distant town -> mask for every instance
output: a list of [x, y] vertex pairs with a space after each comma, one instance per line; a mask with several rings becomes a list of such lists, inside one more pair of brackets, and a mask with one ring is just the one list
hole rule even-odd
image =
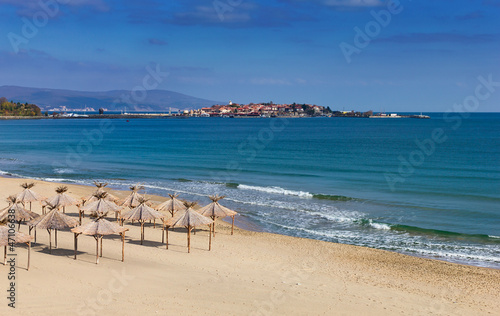
[[214, 105], [211, 107], [206, 107], [196, 110], [184, 111], [184, 115], [204, 117], [315, 117], [319, 116], [334, 117], [348, 117], [371, 118], [430, 118], [425, 115], [409, 115], [405, 116], [394, 113], [387, 114], [383, 113], [374, 114], [372, 110], [364, 112], [354, 111], [335, 111], [328, 107], [321, 106], [310, 104], [300, 104], [296, 103], [288, 104], [260, 103], [238, 104], [230, 101], [227, 105]]

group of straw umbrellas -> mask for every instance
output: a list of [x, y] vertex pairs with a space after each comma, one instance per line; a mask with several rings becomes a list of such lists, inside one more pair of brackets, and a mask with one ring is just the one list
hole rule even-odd
[[[19, 225], [13, 241], [11, 236], [10, 242], [28, 244], [28, 270], [32, 237], [31, 233], [34, 229], [34, 242], [36, 242], [36, 229], [47, 229], [49, 236], [49, 252], [52, 253], [52, 234], [54, 234], [55, 248], [57, 248], [57, 230], [69, 229], [74, 235], [74, 259], [77, 259], [78, 237], [84, 235], [92, 236], [96, 241], [96, 264], [102, 256], [102, 241], [104, 236], [116, 234], [120, 235], [122, 243], [122, 261], [124, 261], [125, 232], [130, 229], [124, 227], [124, 221], [139, 222], [141, 229], [141, 246], [144, 241], [144, 227], [146, 223], [153, 221], [156, 228], [156, 220], [160, 220], [162, 224], [162, 243], [166, 243], [166, 249], [168, 249], [168, 229], [176, 227], [184, 227], [187, 231], [187, 249], [191, 252], [191, 231], [206, 224], [209, 228], [209, 250], [211, 250], [212, 238], [215, 234], [215, 219], [230, 216], [232, 220], [231, 236], [234, 231], [234, 217], [238, 214], [218, 203], [225, 196], [209, 196], [213, 202], [195, 211], [196, 203], [190, 203], [179, 200], [177, 194], [170, 194], [168, 200], [154, 207], [150, 201], [139, 192], [145, 188], [139, 185], [130, 187], [131, 193], [125, 199], [120, 200], [105, 190], [107, 183], [94, 181], [97, 188], [90, 196], [83, 198], [79, 201], [67, 194], [67, 186], [60, 186], [56, 188], [56, 195], [48, 199], [41, 196], [32, 190], [34, 183], [22, 183], [23, 191], [17, 195], [8, 197], [9, 206], [0, 211], [0, 223], [14, 220]], [[0, 226], [0, 245], [5, 247], [4, 261], [6, 260], [7, 248], [9, 244], [9, 229], [5, 226]], [[80, 213], [77, 219], [65, 214], [66, 206], [77, 205]], [[42, 215], [32, 212], [32, 204], [35, 200], [42, 204]], [[29, 227], [29, 235], [19, 232], [21, 223], [27, 222]], [[94, 219], [86, 224], [81, 224], [85, 215], [85, 211]], [[109, 213], [114, 213], [115, 222], [106, 219]], [[29, 203], [29, 210], [24, 207]]]

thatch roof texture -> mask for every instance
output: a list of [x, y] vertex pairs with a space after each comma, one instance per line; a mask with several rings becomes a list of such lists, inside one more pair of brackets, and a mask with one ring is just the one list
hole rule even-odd
[[[232, 217], [232, 221], [231, 236], [234, 232], [234, 218], [238, 213], [225, 207], [221, 205], [217, 202], [226, 196], [220, 196], [216, 195], [214, 196], [208, 196], [213, 202], [198, 210], [200, 214], [211, 217], [213, 219], [218, 218], [216, 217], [222, 218], [228, 216]], [[215, 236], [215, 223], [212, 227], [214, 236]]]
[[39, 215], [24, 208], [21, 203], [15, 203], [0, 211], [0, 221], [4, 221], [4, 220], [8, 219], [9, 214], [13, 214], [8, 212], [11, 210], [14, 210], [14, 216], [15, 216], [14, 220], [19, 222], [33, 219], [39, 216]]
[[56, 188], [56, 195], [46, 200], [47, 203], [52, 206], [57, 208], [64, 207], [72, 205], [77, 204], [77, 200], [65, 193], [67, 192], [67, 186], [61, 186]]
[[85, 202], [86, 204], [91, 203], [99, 199], [95, 196], [102, 193], [107, 193], [105, 199], [112, 202], [117, 202], [119, 199], [115, 196], [113, 195], [101, 188], [100, 188], [95, 191], [89, 196], [84, 198], [82, 198]]
[[211, 217], [219, 217], [234, 216], [238, 213], [228, 208], [221, 205], [220, 205], [218, 201], [223, 198], [225, 197], [223, 195], [222, 197], [216, 196], [211, 196], [212, 202], [204, 207], [203, 207], [198, 210], [197, 210], [200, 214]]
[[128, 229], [113, 222], [108, 221], [102, 217], [95, 220], [84, 225], [73, 228], [70, 232], [92, 236], [104, 236], [106, 235], [119, 234], [129, 230]]
[[178, 216], [171, 218], [164, 223], [167, 225], [173, 227], [193, 227], [205, 225], [210, 225], [214, 221], [206, 216], [200, 214], [195, 211], [190, 207], [186, 211], [182, 216]]
[[102, 192], [93, 196], [95, 199], [92, 203], [87, 203], [79, 209], [82, 211], [88, 211], [95, 215], [99, 216], [106, 213], [111, 212], [119, 212], [123, 209], [112, 201], [105, 198], [108, 196], [106, 192]]
[[79, 221], [58, 211], [58, 208], [53, 208], [50, 212], [37, 218], [30, 221], [29, 224], [30, 226], [35, 227], [39, 229], [54, 229], [59, 230], [67, 228], [71, 228], [75, 227], [79, 225]]
[[155, 209], [161, 212], [166, 212], [168, 211], [172, 216], [179, 211], [184, 211], [187, 209], [183, 202], [177, 199], [178, 195], [179, 194], [169, 194], [170, 198], [170, 199], [162, 203], [155, 207]]
[[31, 189], [34, 185], [34, 183], [24, 183], [20, 186], [24, 188], [25, 189], [16, 196], [18, 202], [20, 202], [24, 203], [29, 202], [40, 201], [44, 199], [45, 198], [41, 196], [32, 190]]
[[85, 202], [86, 203], [90, 203], [95, 201], [98, 199], [96, 195], [106, 192], [107, 194], [108, 195], [104, 198], [110, 201], [117, 202], [118, 198], [110, 193], [105, 191], [104, 188], [109, 184], [107, 183], [96, 181], [94, 181], [94, 184], [97, 188], [97, 190], [93, 192], [90, 196], [83, 198], [82, 198]]
[[[9, 228], [6, 226], [0, 226], [0, 246], [5, 246], [9, 245], [9, 232], [8, 234]], [[17, 243], [26, 243], [30, 242], [33, 238], [30, 236], [26, 234], [18, 232], [15, 232], [14, 237], [14, 242]]]
[[124, 220], [131, 220], [144, 221], [164, 218], [166, 216], [159, 212], [154, 209], [150, 207], [146, 204], [147, 200], [141, 199], [141, 203], [136, 207], [122, 215], [121, 218]]
[[145, 188], [141, 186], [133, 186], [129, 188], [132, 190], [131, 194], [124, 199], [121, 203], [120, 205], [129, 207], [130, 208], [134, 208], [140, 205], [140, 200], [143, 199], [143, 196], [137, 192]]

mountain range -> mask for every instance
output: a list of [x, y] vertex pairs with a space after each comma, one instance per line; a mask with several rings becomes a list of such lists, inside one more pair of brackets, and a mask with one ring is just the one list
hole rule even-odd
[[5, 97], [10, 101], [36, 104], [44, 111], [56, 108], [66, 107], [67, 110], [77, 110], [87, 108], [92, 108], [96, 110], [103, 108], [109, 111], [157, 111], [161, 112], [190, 109], [194, 109], [223, 103], [219, 101], [213, 101], [190, 96], [172, 91], [162, 90], [137, 91], [123, 90], [116, 90], [97, 92], [56, 89], [35, 88], [15, 86], [0, 86], [0, 97]]

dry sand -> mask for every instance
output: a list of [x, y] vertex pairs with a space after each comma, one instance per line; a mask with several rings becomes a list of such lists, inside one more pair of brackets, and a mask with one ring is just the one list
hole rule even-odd
[[[125, 224], [131, 229], [127, 233], [125, 249], [125, 262], [121, 262], [121, 244], [119, 235], [104, 239], [103, 255], [98, 266], [95, 262], [95, 240], [88, 236], [79, 236], [79, 257], [73, 261], [73, 235], [68, 231], [59, 233], [59, 248], [48, 254], [48, 234], [44, 231], [38, 231], [37, 241], [32, 250], [30, 271], [26, 271], [27, 250], [21, 245], [17, 250], [17, 298], [15, 310], [7, 307], [8, 267], [0, 265], [0, 281], [3, 297], [0, 301], [0, 315], [265, 315], [500, 315], [500, 270], [461, 265], [409, 256], [380, 250], [236, 229], [234, 235], [230, 236], [230, 226], [218, 220], [212, 251], [208, 252], [208, 233], [205, 228], [192, 237], [192, 252], [187, 254], [185, 230], [178, 229], [170, 233], [169, 251], [161, 242], [161, 228], [147, 225], [144, 246], [139, 245], [140, 230], [138, 225]], [[7, 205], [4, 198], [21, 190], [19, 186], [25, 179], [0, 178], [0, 209]], [[47, 197], [52, 196], [57, 184], [36, 181], [35, 191]], [[88, 196], [94, 188], [69, 184], [69, 194], [75, 197]], [[66, 212], [77, 218], [77, 207], [70, 207]], [[34, 202], [33, 211], [40, 213], [40, 205]], [[129, 193], [112, 191], [122, 198]], [[20, 231], [27, 232], [27, 226], [23, 225]], [[166, 198], [154, 197], [159, 203]]]

